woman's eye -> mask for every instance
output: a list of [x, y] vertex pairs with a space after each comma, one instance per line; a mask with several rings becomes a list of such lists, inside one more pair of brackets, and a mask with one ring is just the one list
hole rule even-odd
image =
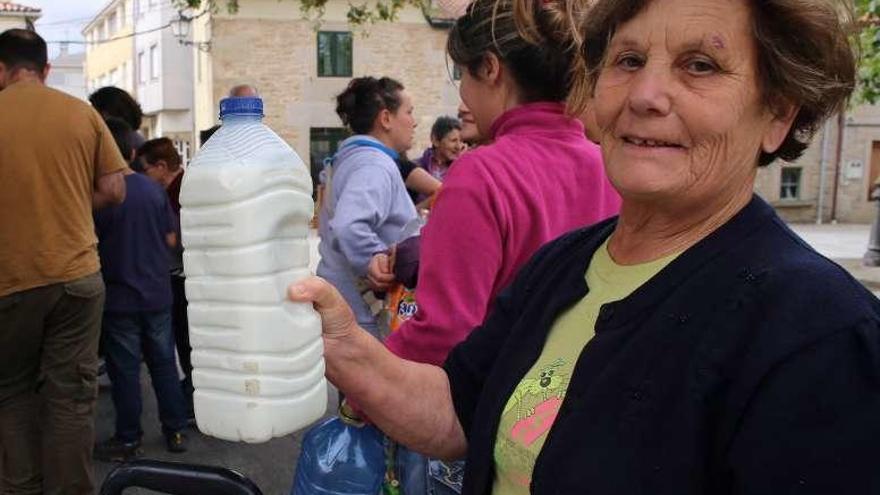
[[694, 75], [707, 75], [712, 74], [718, 71], [718, 67], [711, 61], [703, 59], [694, 59], [689, 61], [685, 65], [685, 69], [690, 73]]
[[642, 58], [634, 54], [629, 53], [625, 53], [617, 57], [616, 64], [620, 69], [631, 71], [639, 68], [644, 65]]

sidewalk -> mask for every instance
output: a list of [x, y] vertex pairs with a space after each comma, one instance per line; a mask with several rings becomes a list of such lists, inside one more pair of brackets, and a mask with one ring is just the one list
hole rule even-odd
[[825, 224], [821, 225], [809, 224], [791, 224], [790, 227], [809, 244], [822, 254], [838, 263], [870, 290], [876, 293], [880, 292], [880, 267], [867, 267], [862, 264], [862, 257], [867, 249], [870, 228], [870, 224]]

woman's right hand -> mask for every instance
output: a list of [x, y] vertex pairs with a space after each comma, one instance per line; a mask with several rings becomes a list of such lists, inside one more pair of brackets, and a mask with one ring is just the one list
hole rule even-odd
[[393, 254], [389, 253], [377, 253], [371, 260], [368, 266], [367, 280], [372, 290], [379, 292], [384, 292], [390, 289], [395, 280], [393, 269]]
[[353, 334], [360, 329], [357, 324], [352, 310], [336, 288], [320, 277], [313, 276], [292, 284], [288, 288], [287, 294], [289, 299], [294, 302], [303, 302], [312, 303], [316, 311], [320, 314], [322, 322], [322, 331], [325, 342], [343, 340]]

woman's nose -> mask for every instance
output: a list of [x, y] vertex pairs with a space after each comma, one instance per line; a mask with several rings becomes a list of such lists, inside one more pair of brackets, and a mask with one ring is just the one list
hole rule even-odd
[[673, 77], [666, 70], [651, 69], [647, 66], [638, 72], [632, 81], [629, 93], [629, 106], [635, 114], [646, 116], [662, 116], [667, 114], [671, 111]]

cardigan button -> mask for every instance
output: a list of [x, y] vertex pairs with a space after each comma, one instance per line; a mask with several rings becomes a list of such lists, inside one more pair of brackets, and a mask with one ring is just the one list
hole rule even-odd
[[600, 308], [598, 317], [600, 321], [607, 321], [613, 316], [614, 312], [613, 306], [605, 305]]

